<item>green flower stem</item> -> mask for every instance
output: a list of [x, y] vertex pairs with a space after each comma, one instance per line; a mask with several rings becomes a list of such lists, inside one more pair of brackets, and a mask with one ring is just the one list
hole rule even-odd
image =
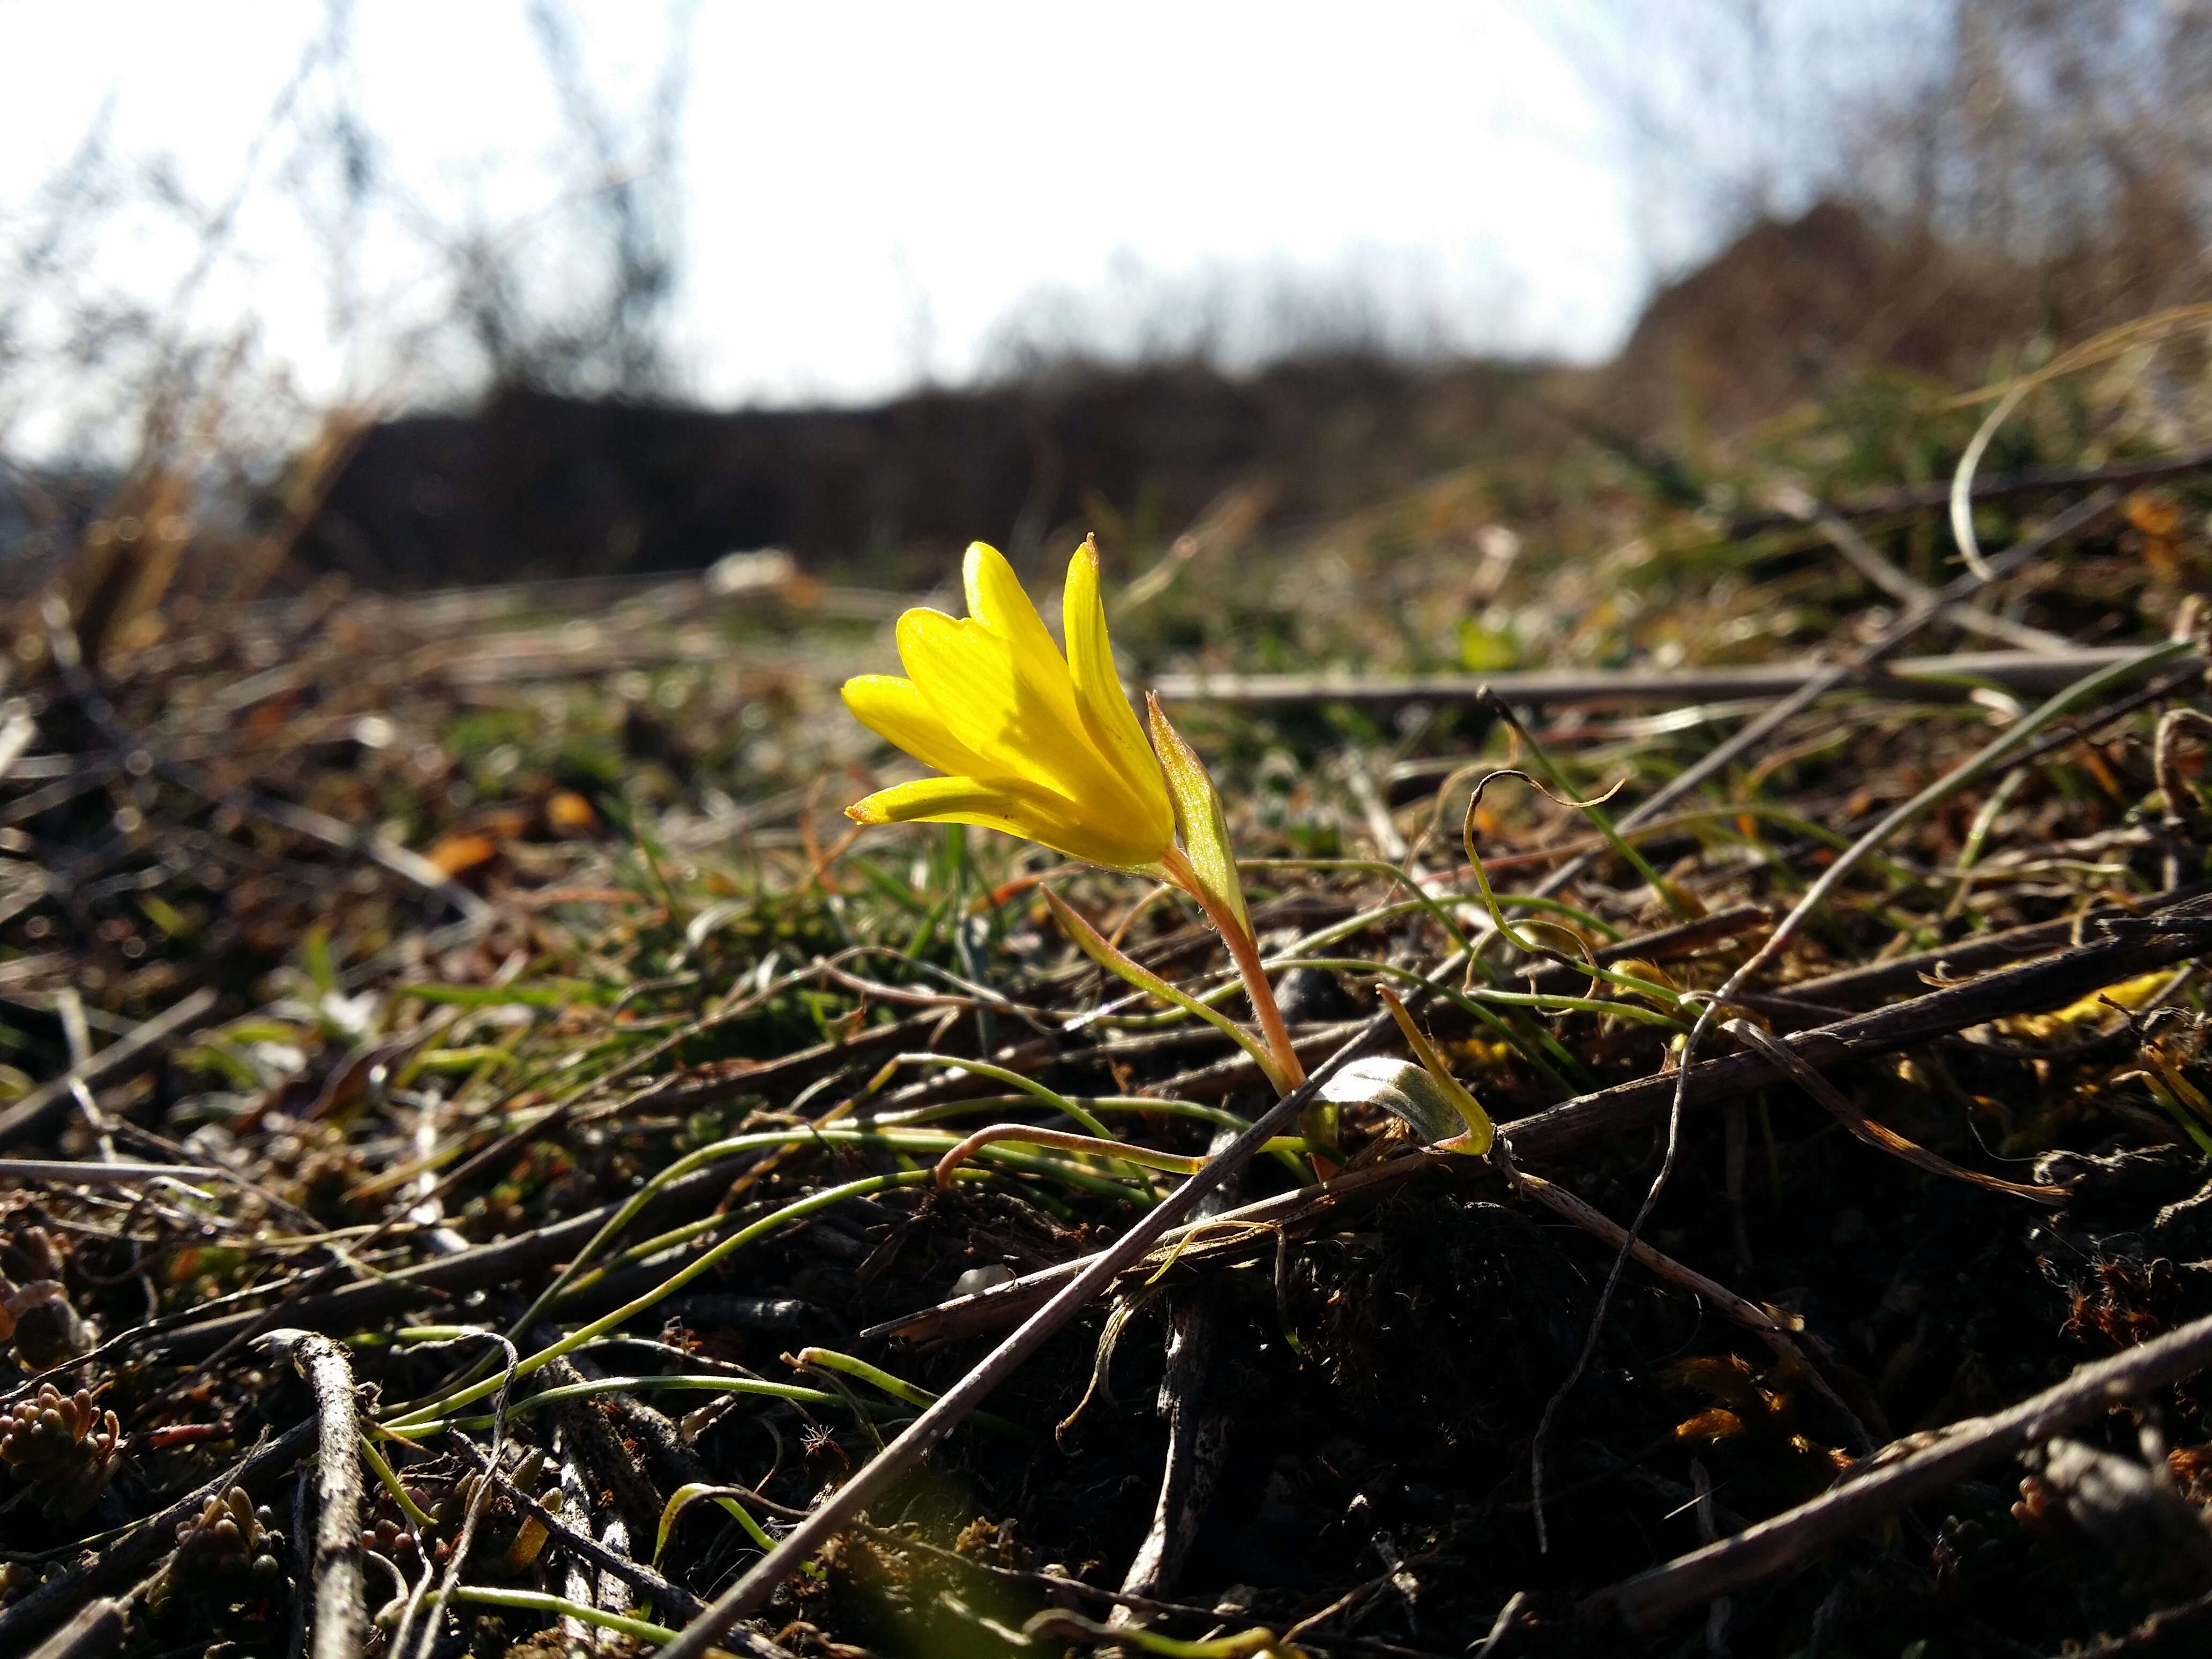
[[[1280, 1097], [1293, 1092], [1307, 1080], [1304, 1067], [1275, 999], [1269, 974], [1247, 915], [1236, 868], [1220, 826], [1218, 799], [1215, 803], [1215, 829], [1220, 831], [1218, 854], [1228, 861], [1230, 894], [1226, 899], [1213, 884], [1195, 878], [1188, 865], [1172, 856], [1168, 861], [1168, 871], [1202, 907], [1226, 946], [1274, 1063], [1271, 1067], [1261, 1060], [1261, 1070]], [[1301, 1112], [1299, 1124], [1304, 1137], [1312, 1148], [1315, 1176], [1323, 1178], [1334, 1172], [1340, 1139], [1338, 1106], [1317, 1093]]]
[[1290, 1092], [1305, 1081], [1305, 1073], [1277, 1004], [1256, 939], [1243, 910], [1241, 897], [1233, 907], [1184, 867], [1180, 872], [1173, 860], [1169, 866], [1170, 874], [1186, 877], [1186, 889], [1206, 913], [1227, 947], [1279, 1074], [1274, 1080], [1279, 1094]]

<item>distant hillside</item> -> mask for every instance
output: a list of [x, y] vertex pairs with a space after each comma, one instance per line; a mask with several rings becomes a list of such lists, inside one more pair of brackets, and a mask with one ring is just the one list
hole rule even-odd
[[1561, 441], [1518, 393], [1532, 370], [1482, 364], [1421, 369], [1370, 360], [1290, 363], [1243, 380], [1200, 367], [1083, 370], [1018, 388], [921, 392], [874, 408], [717, 412], [506, 394], [475, 415], [411, 416], [369, 433], [298, 546], [299, 561], [376, 586], [410, 587], [538, 577], [700, 568], [731, 550], [783, 546], [810, 563], [896, 577], [904, 561], [939, 569], [943, 552], [981, 536], [1019, 550], [1111, 514], [1174, 533], [1231, 486], [1264, 483], [1278, 520], [1309, 520], [1349, 511], [1478, 453]]
[[1853, 207], [1824, 203], [1796, 220], [1757, 222], [1710, 260], [1653, 294], [1620, 355], [1601, 379], [1602, 401], [1614, 423], [1640, 438], [1683, 443], [1723, 441], [1876, 362], [1964, 386], [1982, 380], [1998, 346], [2026, 338], [2048, 320], [2034, 287], [2017, 273], [1977, 262], [1926, 238], [1893, 236]]

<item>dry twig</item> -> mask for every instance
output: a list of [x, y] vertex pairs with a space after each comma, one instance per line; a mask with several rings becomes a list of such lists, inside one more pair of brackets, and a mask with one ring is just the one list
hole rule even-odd
[[1853, 1468], [1832, 1491], [1731, 1536], [1600, 1591], [1583, 1604], [1585, 1613], [1644, 1631], [1717, 1595], [1805, 1564], [1815, 1552], [1898, 1510], [1942, 1491], [1978, 1468], [2020, 1453], [2118, 1405], [2180, 1382], [2212, 1366], [2212, 1317], [2207, 1317], [2109, 1358], [2079, 1367], [2067, 1380], [1996, 1415], [1958, 1422], [1935, 1434], [1901, 1441]]
[[270, 1332], [262, 1340], [271, 1350], [289, 1358], [312, 1389], [317, 1406], [316, 1534], [312, 1568], [315, 1601], [312, 1631], [312, 1659], [357, 1659], [368, 1640], [368, 1616], [362, 1563], [361, 1511], [362, 1494], [360, 1419], [350, 1362], [344, 1348], [327, 1337], [294, 1327]]

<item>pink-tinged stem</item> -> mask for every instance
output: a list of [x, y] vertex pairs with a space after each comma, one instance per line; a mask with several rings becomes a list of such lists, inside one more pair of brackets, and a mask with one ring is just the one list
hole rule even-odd
[[1170, 848], [1163, 861], [1171, 878], [1200, 904], [1225, 943], [1249, 999], [1263, 1038], [1283, 1075], [1282, 1090], [1286, 1093], [1304, 1084], [1307, 1076], [1296, 1052], [1263, 966], [1256, 939], [1237, 916], [1211, 899], [1179, 851]]

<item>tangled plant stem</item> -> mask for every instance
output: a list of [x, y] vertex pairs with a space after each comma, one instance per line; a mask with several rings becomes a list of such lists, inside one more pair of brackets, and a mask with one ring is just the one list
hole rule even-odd
[[[594, 1338], [615, 1329], [710, 1270], [745, 1245], [807, 1216], [848, 1200], [932, 1181], [932, 1171], [918, 1170], [860, 1179], [819, 1191], [775, 1211], [697, 1255], [666, 1279], [635, 1298], [520, 1361], [510, 1375], [513, 1381], [523, 1379]], [[498, 1392], [504, 1384], [501, 1379], [471, 1383], [424, 1405], [407, 1408], [383, 1419], [386, 1427], [400, 1434]]]

